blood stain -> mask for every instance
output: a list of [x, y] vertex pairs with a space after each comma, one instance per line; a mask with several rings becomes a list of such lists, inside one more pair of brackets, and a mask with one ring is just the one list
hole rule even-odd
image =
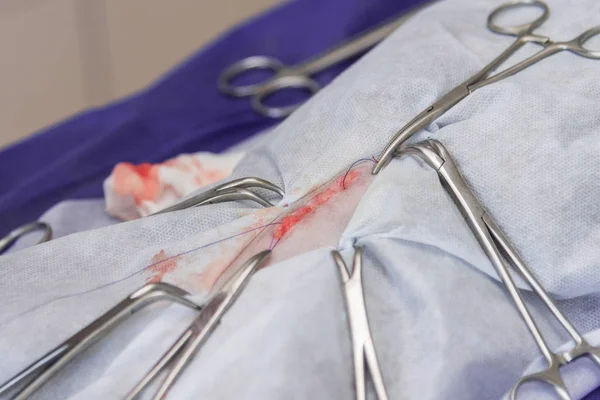
[[328, 187], [321, 191], [315, 196], [305, 205], [295, 210], [281, 220], [281, 222], [275, 230], [273, 236], [276, 241], [278, 241], [290, 231], [295, 226], [319, 207], [329, 202], [335, 195], [348, 189], [358, 178], [360, 174], [357, 170], [351, 170], [346, 174], [339, 177], [332, 182]]
[[161, 282], [166, 274], [171, 272], [177, 268], [178, 257], [170, 257], [166, 256], [165, 251], [161, 249], [161, 251], [152, 257], [151, 262], [151, 266], [147, 269], [154, 275], [151, 277], [149, 277], [145, 280], [149, 283], [156, 283]]
[[143, 200], [156, 200], [160, 191], [160, 185], [157, 167], [147, 163], [143, 163], [139, 165], [134, 165], [125, 161], [116, 165], [113, 170], [114, 184], [115, 191], [120, 195], [124, 196], [128, 195], [132, 195], [136, 204], [140, 204]]

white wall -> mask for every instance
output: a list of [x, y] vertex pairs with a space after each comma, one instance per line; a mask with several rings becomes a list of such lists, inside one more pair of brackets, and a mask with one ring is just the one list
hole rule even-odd
[[279, 0], [0, 0], [0, 146], [13, 142], [87, 107], [98, 105], [140, 89], [195, 50], [232, 25], [274, 4]]

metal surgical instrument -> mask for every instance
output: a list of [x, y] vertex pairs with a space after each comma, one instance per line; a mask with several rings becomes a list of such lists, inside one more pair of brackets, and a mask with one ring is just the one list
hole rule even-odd
[[4, 253], [5, 251], [9, 249], [12, 244], [21, 237], [31, 232], [39, 230], [43, 230], [44, 234], [37, 244], [43, 243], [51, 240], [52, 236], [52, 230], [49, 224], [44, 222], [36, 221], [31, 223], [21, 226], [13, 230], [7, 235], [0, 240], [0, 254]]
[[[150, 215], [155, 215], [210, 204], [239, 200], [250, 200], [259, 204], [264, 207], [272, 207], [273, 205], [270, 201], [263, 196], [247, 189], [254, 188], [262, 189], [274, 192], [283, 198], [286, 193], [276, 185], [264, 179], [256, 177], [244, 177], [217, 186]], [[0, 255], [5, 251], [17, 240], [21, 237], [30, 232], [41, 229], [45, 230], [44, 235], [38, 244], [48, 241], [52, 238], [52, 230], [49, 224], [40, 221], [27, 224], [13, 230], [6, 236], [0, 240]]]
[[387, 400], [387, 395], [372, 339], [367, 315], [362, 282], [362, 247], [356, 245], [352, 271], [350, 271], [338, 251], [332, 251], [332, 255], [338, 267], [339, 275], [343, 285], [344, 293], [349, 320], [352, 343], [356, 400], [366, 400], [365, 369], [365, 362], [371, 376], [378, 399]]
[[156, 393], [154, 399], [164, 399], [171, 388], [183, 370], [218, 325], [221, 319], [237, 298], [257, 268], [262, 265], [272, 250], [265, 250], [248, 259], [239, 272], [218, 292], [212, 296], [196, 319], [190, 326], [177, 340], [173, 345], [152, 368], [128, 395], [127, 399], [134, 399], [163, 369], [168, 368], [168, 375]]
[[[274, 107], [264, 104], [265, 99], [273, 95], [278, 91], [291, 88], [304, 89], [313, 94], [320, 90], [321, 85], [310, 76], [328, 68], [340, 62], [362, 54], [385, 38], [410, 17], [413, 13], [407, 13], [400, 17], [372, 29], [324, 53], [297, 65], [287, 66], [277, 59], [266, 56], [254, 56], [243, 59], [231, 65], [222, 72], [218, 80], [218, 87], [221, 92], [236, 97], [252, 97], [251, 102], [252, 108], [261, 115], [273, 118], [280, 118], [285, 117], [292, 113], [300, 104], [281, 107]], [[254, 84], [242, 86], [236, 86], [231, 83], [235, 77], [252, 70], [258, 69], [274, 71], [274, 75], [270, 79]]]
[[64, 342], [33, 363], [0, 387], [0, 395], [23, 384], [28, 380], [27, 384], [13, 399], [25, 399], [31, 395], [45, 383], [57, 372], [77, 355], [104, 336], [116, 325], [128, 316], [148, 305], [162, 300], [166, 300], [178, 303], [194, 309], [202, 308], [186, 298], [187, 292], [175, 286], [165, 283], [148, 284], [134, 292], [115, 306]]
[[[450, 91], [420, 113], [397, 132], [381, 153], [372, 171], [376, 175], [391, 159], [402, 144], [414, 134], [434, 121], [477, 89], [499, 81], [515, 74], [545, 58], [562, 51], [567, 50], [580, 56], [592, 59], [600, 59], [600, 51], [589, 50], [583, 47], [584, 43], [600, 33], [600, 26], [596, 26], [587, 30], [572, 40], [564, 42], [554, 42], [548, 37], [531, 33], [546, 21], [550, 12], [547, 4], [540, 0], [512, 0], [494, 9], [487, 19], [487, 27], [493, 32], [517, 37], [513, 44], [480, 71], [466, 81]], [[528, 6], [537, 7], [543, 11], [542, 15], [532, 22], [515, 26], [501, 26], [494, 22], [495, 18], [505, 11]], [[520, 62], [496, 74], [491, 74], [526, 43], [535, 43], [542, 46], [542, 50]]]
[[[570, 400], [571, 398], [560, 374], [560, 368], [581, 357], [588, 357], [600, 367], [600, 347], [592, 347], [581, 334], [558, 308], [547, 292], [526, 265], [500, 229], [471, 191], [445, 147], [438, 141], [430, 140], [411, 146], [407, 146], [397, 151], [394, 155], [415, 154], [437, 171], [441, 182], [461, 212], [504, 284], [511, 298], [532, 335], [536, 343], [547, 362], [547, 369], [525, 376], [518, 380], [511, 390], [510, 399], [515, 400], [520, 387], [526, 382], [538, 382], [550, 385], [562, 400]], [[508, 263], [513, 266], [537, 295], [576, 344], [572, 349], [559, 354], [552, 351], [540, 331], [509, 271]]]
[[285, 193], [281, 188], [266, 180], [255, 177], [245, 177], [222, 184], [180, 202], [157, 212], [151, 215], [161, 214], [203, 205], [238, 200], [251, 200], [265, 207], [273, 207], [272, 203], [262, 196], [246, 189], [251, 188], [258, 188], [272, 191], [283, 197]]

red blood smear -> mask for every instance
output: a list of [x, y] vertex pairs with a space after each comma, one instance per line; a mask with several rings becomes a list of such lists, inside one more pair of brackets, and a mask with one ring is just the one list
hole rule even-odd
[[314, 210], [314, 206], [308, 205], [300, 208], [296, 210], [289, 215], [283, 218], [280, 225], [278, 225], [274, 233], [275, 240], [280, 240], [288, 232], [298, 223], [302, 220]]
[[150, 170], [151, 172], [153, 166], [151, 164], [147, 163], [142, 163], [134, 167], [139, 175], [145, 178], [150, 177]]
[[279, 240], [284, 236], [295, 226], [319, 207], [329, 202], [334, 196], [350, 187], [360, 175], [358, 171], [352, 170], [337, 179], [326, 188], [313, 197], [307, 204], [297, 209], [282, 219], [280, 224], [276, 228], [273, 236], [275, 240]]
[[145, 163], [136, 166], [129, 163], [124, 162], [116, 165], [113, 170], [114, 184], [115, 191], [122, 196], [132, 195], [136, 204], [140, 204], [143, 200], [155, 200], [160, 190], [160, 186], [157, 168], [151, 164]]
[[160, 252], [152, 257], [152, 264], [149, 268], [149, 270], [154, 276], [147, 278], [147, 283], [154, 283], [161, 282], [166, 274], [176, 269], [177, 265], [177, 257], [167, 257], [163, 249]]

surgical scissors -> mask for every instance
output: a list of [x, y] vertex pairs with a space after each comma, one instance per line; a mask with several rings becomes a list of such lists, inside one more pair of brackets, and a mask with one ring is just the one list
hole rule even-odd
[[186, 298], [187, 292], [175, 286], [165, 283], [153, 283], [144, 286], [133, 293], [64, 342], [50, 351], [0, 387], [0, 395], [20, 386], [25, 382], [30, 381], [12, 400], [22, 400], [30, 396], [44, 384], [57, 372], [77, 355], [104, 336], [116, 325], [128, 316], [148, 305], [161, 300], [167, 300], [181, 304], [194, 309], [202, 308]]
[[362, 280], [362, 247], [356, 245], [352, 271], [350, 271], [338, 251], [332, 251], [332, 255], [338, 267], [339, 275], [343, 285], [351, 335], [353, 355], [353, 362], [355, 377], [355, 392], [357, 400], [366, 400], [365, 369], [365, 363], [370, 372], [378, 399], [387, 400], [387, 395], [371, 335], [366, 309]]
[[170, 389], [174, 384], [181, 373], [199, 349], [206, 341], [209, 335], [215, 330], [224, 314], [235, 301], [255, 271], [266, 259], [270, 254], [272, 250], [265, 250], [248, 259], [239, 272], [218, 292], [212, 296], [199, 315], [173, 345], [151, 369], [127, 396], [128, 400], [134, 399], [166, 366], [169, 370], [167, 377], [156, 393], [154, 399], [164, 399]]
[[[444, 95], [420, 113], [400, 129], [382, 151], [372, 171], [376, 175], [391, 159], [398, 148], [415, 133], [424, 128], [476, 90], [509, 77], [554, 54], [566, 50], [586, 58], [595, 59], [600, 59], [600, 50], [595, 51], [584, 48], [585, 42], [600, 33], [600, 25], [589, 29], [573, 39], [565, 42], [553, 42], [549, 37], [533, 34], [533, 31], [545, 22], [549, 14], [549, 9], [546, 3], [540, 0], [514, 0], [501, 5], [490, 13], [487, 22], [487, 26], [492, 32], [505, 35], [515, 36], [518, 38], [511, 45], [494, 60], [473, 76]], [[542, 14], [532, 22], [514, 26], [501, 26], [494, 22], [495, 18], [502, 13], [508, 10], [529, 6], [537, 7], [542, 10]], [[491, 74], [526, 43], [535, 43], [542, 46], [542, 50], [520, 62], [496, 74]]]
[[[581, 357], [588, 357], [600, 367], [600, 347], [591, 346], [581, 334], [559, 309], [545, 289], [525, 264], [504, 234], [469, 188], [446, 148], [439, 141], [430, 140], [397, 150], [396, 155], [415, 154], [437, 171], [441, 182], [461, 212], [501, 279], [533, 338], [547, 362], [547, 368], [542, 371], [527, 375], [518, 380], [510, 392], [510, 399], [515, 400], [520, 387], [526, 382], [538, 382], [550, 385], [558, 396], [563, 400], [571, 399], [560, 373], [560, 368]], [[508, 263], [513, 266], [537, 295], [576, 344], [571, 350], [559, 354], [552, 351], [543, 336], [520, 293], [509, 271]]]
[[[231, 65], [222, 72], [218, 80], [218, 87], [221, 92], [236, 97], [252, 97], [251, 102], [252, 108], [261, 115], [273, 118], [283, 118], [292, 113], [300, 104], [281, 107], [276, 107], [265, 104], [266, 99], [281, 90], [292, 88], [307, 90], [311, 95], [317, 92], [322, 86], [310, 76], [328, 68], [340, 62], [362, 54], [385, 38], [411, 16], [412, 12], [371, 29], [348, 41], [298, 65], [287, 66], [277, 59], [266, 56], [252, 56], [241, 60]], [[249, 71], [258, 69], [274, 71], [274, 76], [264, 81], [250, 85], [236, 86], [231, 83], [234, 78]]]

